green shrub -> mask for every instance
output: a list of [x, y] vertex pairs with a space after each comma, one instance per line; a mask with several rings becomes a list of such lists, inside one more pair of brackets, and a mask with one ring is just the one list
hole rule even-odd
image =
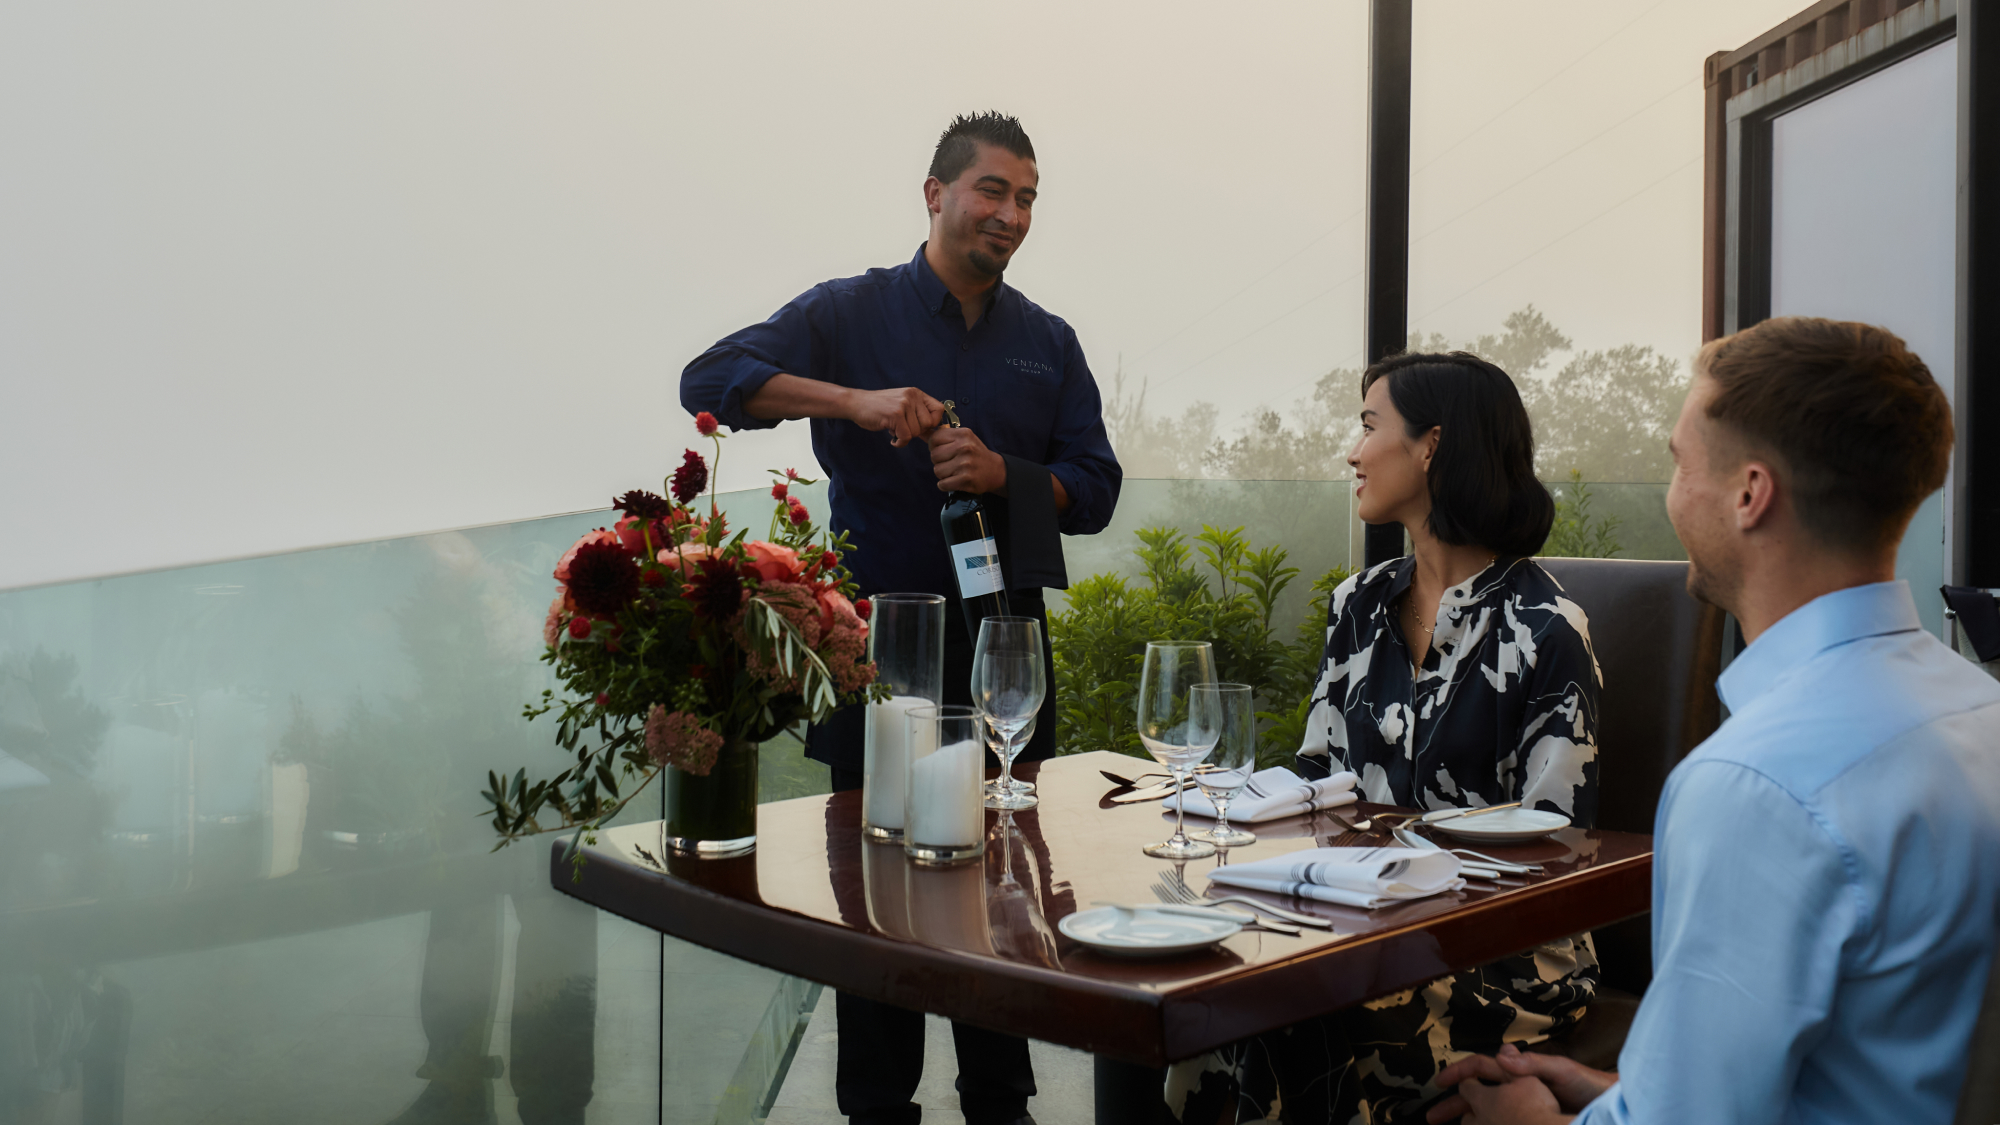
[[[1299, 574], [1280, 545], [1253, 550], [1241, 528], [1225, 531], [1206, 525], [1191, 546], [1183, 532], [1164, 526], [1136, 531], [1144, 577], [1137, 581], [1103, 573], [1080, 581], [1068, 591], [1069, 609], [1050, 616], [1057, 672], [1058, 744], [1064, 754], [1107, 749], [1147, 759], [1134, 730], [1136, 694], [1147, 641], [1174, 639], [1209, 640], [1214, 646], [1219, 679], [1252, 684], [1260, 706], [1276, 709], [1260, 712], [1259, 762], [1266, 765], [1289, 761], [1303, 730], [1306, 698], [1321, 657], [1327, 594], [1351, 572], [1338, 566], [1314, 582], [1315, 604], [1288, 645], [1273, 636], [1270, 620], [1280, 594]], [[1204, 570], [1193, 563], [1197, 551]]]
[[1623, 549], [1615, 533], [1622, 520], [1617, 516], [1594, 516], [1591, 512], [1592, 496], [1589, 486], [1583, 482], [1580, 470], [1571, 469], [1568, 485], [1558, 485], [1554, 491], [1556, 512], [1551, 531], [1540, 555], [1546, 557], [1591, 558], [1613, 558]]

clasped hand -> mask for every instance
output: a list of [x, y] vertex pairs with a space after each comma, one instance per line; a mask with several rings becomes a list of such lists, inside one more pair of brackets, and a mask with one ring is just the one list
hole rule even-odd
[[1439, 1087], [1457, 1087], [1458, 1092], [1430, 1109], [1426, 1119], [1434, 1125], [1457, 1120], [1469, 1125], [1538, 1125], [1566, 1121], [1617, 1081], [1617, 1075], [1586, 1067], [1566, 1057], [1523, 1052], [1511, 1044], [1503, 1046], [1497, 1056], [1472, 1055], [1445, 1068], [1437, 1077]]
[[976, 434], [966, 427], [944, 427], [943, 404], [917, 388], [905, 387], [856, 393], [849, 406], [848, 418], [867, 431], [891, 431], [891, 444], [898, 449], [917, 439], [927, 443], [940, 490], [976, 493], [1003, 493], [1006, 481], [1005, 459], [988, 449]]

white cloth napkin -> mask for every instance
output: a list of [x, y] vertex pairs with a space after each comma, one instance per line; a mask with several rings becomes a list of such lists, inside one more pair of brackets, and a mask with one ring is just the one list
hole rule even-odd
[[1232, 863], [1209, 872], [1209, 882], [1244, 888], [1299, 896], [1333, 903], [1370, 909], [1394, 902], [1422, 898], [1463, 887], [1459, 857], [1449, 852], [1387, 847], [1315, 848], [1250, 863]]
[[[1286, 767], [1279, 766], [1253, 773], [1241, 794], [1229, 800], [1229, 816], [1232, 821], [1255, 823], [1351, 804], [1356, 801], [1356, 775], [1343, 771], [1321, 780], [1308, 782]], [[1170, 810], [1178, 808], [1185, 797], [1186, 811], [1211, 818], [1217, 815], [1215, 805], [1197, 788], [1191, 788], [1180, 796], [1168, 797], [1162, 805]]]

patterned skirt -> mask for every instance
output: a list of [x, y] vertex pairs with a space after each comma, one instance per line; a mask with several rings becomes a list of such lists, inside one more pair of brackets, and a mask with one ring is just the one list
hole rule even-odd
[[1213, 1125], [1233, 1100], [1236, 1122], [1277, 1120], [1298, 1125], [1366, 1125], [1422, 1119], [1422, 1109], [1443, 1092], [1434, 1085], [1439, 1070], [1467, 1054], [1494, 1054], [1503, 1043], [1534, 1044], [1565, 1031], [1580, 1018], [1595, 992], [1599, 972], [1590, 935], [1585, 934], [1246, 1040], [1170, 1067], [1165, 1094], [1169, 1108], [1183, 1125]]

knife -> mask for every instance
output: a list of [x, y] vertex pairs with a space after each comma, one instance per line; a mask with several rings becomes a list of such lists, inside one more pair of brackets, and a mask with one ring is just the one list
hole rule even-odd
[[1422, 816], [1420, 822], [1426, 824], [1433, 824], [1448, 820], [1459, 819], [1482, 815], [1488, 813], [1522, 807], [1521, 801], [1507, 803], [1468, 809], [1456, 808], [1436, 811]]

